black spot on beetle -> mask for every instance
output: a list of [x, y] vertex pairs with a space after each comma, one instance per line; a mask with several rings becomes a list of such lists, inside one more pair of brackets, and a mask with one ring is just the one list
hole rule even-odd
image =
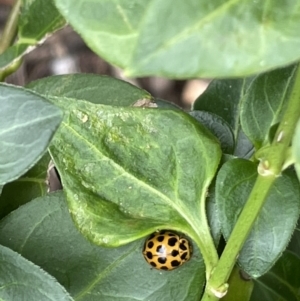
[[184, 242], [181, 242], [179, 246], [180, 249], [184, 251], [188, 250], [187, 249], [187, 248]]
[[153, 257], [153, 256], [151, 252], [146, 252], [146, 256], [148, 259], [152, 259]]
[[155, 262], [150, 262], [151, 266], [156, 267], [157, 266]]
[[186, 259], [188, 253], [186, 252], [184, 253], [179, 257], [183, 260], [187, 260]]
[[171, 237], [173, 238], [169, 238], [168, 241], [168, 245], [171, 246], [176, 246], [174, 245], [178, 242], [177, 241], [176, 237]]
[[157, 241], [162, 242], [164, 240], [164, 236], [158, 236], [157, 239]]
[[168, 270], [168, 267], [165, 266], [161, 266], [160, 269], [163, 270]]
[[172, 260], [174, 261], [171, 261], [171, 265], [172, 267], [176, 267], [180, 265], [180, 262], [176, 260]]
[[172, 256], [175, 257], [180, 253], [176, 250], [173, 250], [171, 253]]
[[155, 244], [151, 241], [149, 241], [147, 245], [147, 246], [150, 250], [154, 245]]
[[159, 257], [158, 260], [159, 263], [164, 264], [166, 263], [167, 259], [166, 257]]

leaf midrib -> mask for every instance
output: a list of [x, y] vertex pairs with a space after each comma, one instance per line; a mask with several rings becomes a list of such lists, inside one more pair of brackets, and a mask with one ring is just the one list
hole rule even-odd
[[132, 253], [136, 248], [136, 246], [135, 246], [129, 250], [129, 251], [122, 255], [117, 259], [106, 267], [95, 279], [91, 282], [80, 292], [74, 297], [74, 300], [78, 300], [85, 296], [85, 295], [91, 291], [94, 286], [98, 283], [114, 269], [119, 263], [120, 262]]
[[170, 206], [172, 208], [187, 221], [190, 225], [194, 225], [194, 224], [188, 217], [183, 207], [180, 206], [178, 202], [180, 199], [175, 198], [174, 202], [168, 197], [148, 184], [142, 181], [130, 173], [110, 158], [106, 156], [94, 145], [87, 140], [70, 126], [69, 124], [63, 121], [62, 125], [69, 129], [75, 135], [89, 146], [90, 149], [92, 149], [102, 157], [111, 162], [114, 167], [129, 178], [136, 182], [142, 186], [147, 190], [153, 193], [159, 197], [160, 199], [164, 200], [166, 204]]

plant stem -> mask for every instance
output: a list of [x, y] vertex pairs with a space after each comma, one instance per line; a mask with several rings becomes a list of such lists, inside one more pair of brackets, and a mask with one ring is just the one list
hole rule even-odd
[[207, 289], [212, 289], [218, 291], [221, 286], [225, 284], [228, 279], [237, 259], [239, 253], [251, 230], [253, 224], [263, 205], [269, 191], [276, 177], [273, 175], [265, 176], [259, 175], [257, 179], [250, 195], [242, 211], [230, 236], [226, 246], [218, 264], [217, 264], [216, 268], [207, 284]]
[[226, 283], [229, 277], [240, 252], [265, 201], [269, 191], [274, 181], [281, 173], [286, 157], [287, 152], [298, 120], [300, 116], [300, 68], [298, 67], [295, 76], [294, 84], [286, 110], [277, 130], [276, 134], [272, 143], [264, 153], [264, 157], [262, 158], [258, 168], [259, 174], [249, 197], [238, 219], [220, 259], [211, 277], [207, 282], [206, 289], [202, 301], [214, 300], [210, 296], [216, 292], [221, 294], [226, 292]]
[[15, 37], [17, 29], [17, 27], [19, 12], [21, 4], [21, 0], [16, 0], [16, 1], [11, 11], [5, 26], [0, 42], [0, 54], [1, 54], [11, 45], [13, 40]]

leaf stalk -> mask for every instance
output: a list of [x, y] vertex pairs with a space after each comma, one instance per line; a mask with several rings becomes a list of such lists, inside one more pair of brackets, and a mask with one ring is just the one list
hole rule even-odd
[[14, 5], [10, 13], [4, 29], [2, 35], [0, 42], [0, 54], [2, 54], [12, 43], [16, 35], [19, 13], [21, 5], [21, 0], [17, 0]]
[[293, 88], [291, 92], [287, 107], [283, 117], [279, 125], [273, 141], [269, 147], [264, 152], [264, 157], [260, 159], [260, 163], [258, 169], [258, 176], [250, 195], [238, 219], [220, 259], [216, 267], [207, 283], [204, 295], [201, 301], [211, 301], [219, 299], [217, 292], [221, 294], [226, 288], [226, 284], [241, 250], [247, 238], [258, 215], [263, 206], [269, 191], [275, 180], [282, 172], [291, 141], [294, 133], [297, 122], [300, 116], [300, 69], [298, 65], [295, 77]]

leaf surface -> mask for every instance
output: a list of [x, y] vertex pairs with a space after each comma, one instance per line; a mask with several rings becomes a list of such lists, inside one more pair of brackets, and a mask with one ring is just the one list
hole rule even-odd
[[[103, 300], [107, 301], [132, 300], [152, 301], [161, 300], [188, 301], [198, 301], [205, 281], [204, 270], [204, 264], [198, 249], [195, 245], [192, 259], [174, 271], [159, 271], [151, 268], [144, 259], [142, 253], [144, 239], [134, 242], [118, 248], [106, 248], [97, 246], [89, 242], [78, 232], [71, 219], [66, 201], [61, 191], [36, 199], [13, 212], [0, 222], [0, 243], [7, 246], [20, 253], [29, 260], [40, 266], [60, 282], [75, 300], [88, 301], [94, 301]], [[181, 284], [184, 278], [184, 285]]]
[[208, 234], [201, 233], [203, 227], [198, 227], [199, 218], [206, 195], [206, 191], [213, 177], [219, 162], [221, 154], [219, 144], [211, 134], [190, 116], [180, 111], [139, 108], [122, 108], [98, 105], [80, 101], [71, 102], [56, 98], [55, 103], [65, 111], [65, 118], [51, 145], [50, 150], [61, 177], [70, 210], [77, 225], [84, 234], [97, 244], [115, 246], [127, 243], [159, 229], [173, 229], [187, 233], [194, 238]]
[[1, 285], [0, 296], [1, 300], [11, 301], [20, 300], [36, 300], [55, 301], [59, 300], [64, 301], [71, 301], [73, 300], [63, 287], [52, 277], [33, 263], [27, 260], [17, 253], [6, 247], [0, 245], [0, 262], [1, 266], [0, 273], [0, 287]]
[[293, 85], [293, 80], [297, 65], [281, 69], [280, 69], [257, 76], [252, 82], [242, 103], [240, 118], [241, 118], [241, 124], [244, 132], [254, 145], [256, 149], [258, 149], [269, 142], [269, 136], [270, 128], [279, 122], [285, 110], [286, 105], [290, 95], [291, 89]]
[[234, 137], [231, 129], [227, 122], [221, 117], [212, 113], [204, 111], [191, 111], [190, 114], [192, 116], [202, 124], [214, 134], [218, 139], [221, 145], [222, 151], [227, 154], [232, 154], [234, 150], [235, 144]]
[[204, 1], [192, 0], [185, 1], [175, 0], [153, 0], [149, 1], [123, 0], [110, 1], [106, 0], [79, 0], [75, 2], [71, 0], [55, 0], [56, 5], [65, 18], [80, 34], [92, 50], [111, 63], [123, 67], [129, 76], [145, 76], [154, 75], [175, 78], [189, 78], [194, 77], [217, 78], [245, 76], [262, 72], [297, 61], [300, 57], [298, 50], [300, 45], [299, 29], [300, 23], [300, 9], [297, 0], [291, 0], [287, 2], [280, 2], [273, 0], [266, 2], [255, 2], [251, 0]]
[[296, 255], [288, 251], [286, 251], [278, 260], [273, 268], [263, 276], [255, 280], [255, 283], [253, 293], [251, 297], [251, 301], [299, 301], [300, 299], [299, 291], [300, 285], [300, 258]]
[[34, 81], [27, 85], [28, 88], [47, 98], [65, 97], [67, 103], [68, 99], [79, 100], [85, 100], [97, 104], [102, 104], [114, 106], [133, 106], [139, 99], [152, 100], [152, 96], [146, 91], [124, 81], [112, 77], [100, 75], [88, 74], [70, 74], [68, 75], [58, 75], [45, 78]]
[[299, 181], [300, 181], [300, 120], [299, 120], [296, 127], [292, 143], [292, 155], [294, 159], [295, 163], [294, 165], [296, 170]]
[[298, 222], [294, 232], [292, 236], [287, 249], [292, 252], [296, 254], [300, 254], [300, 221], [298, 218]]
[[47, 34], [51, 33], [60, 28], [65, 24], [64, 18], [60, 14], [56, 8], [53, 0], [23, 0], [20, 15], [18, 19], [18, 28], [19, 26], [18, 36], [20, 40], [30, 40], [38, 42]]
[[47, 185], [46, 181], [47, 175], [47, 169], [50, 159], [48, 151], [39, 161], [39, 162], [26, 173], [24, 175], [12, 182], [5, 184], [3, 188], [2, 194], [0, 194], [0, 218], [2, 218], [9, 213], [17, 208], [21, 205], [26, 203], [36, 198], [37, 197], [45, 195], [47, 191]]
[[0, 116], [0, 184], [4, 184], [17, 178], [23, 174], [41, 158], [47, 147], [62, 118], [60, 109], [56, 107], [41, 96], [19, 87], [5, 84], [0, 84], [0, 101], [1, 105]]
[[[299, 216], [300, 208], [300, 192], [299, 185], [294, 173], [286, 172], [276, 179], [268, 195], [265, 203], [255, 223], [239, 256], [238, 261], [244, 271], [255, 278], [260, 276], [269, 270], [283, 252], [287, 245], [295, 228]], [[242, 159], [235, 159], [226, 162], [221, 168], [217, 176], [216, 193], [216, 198], [222, 226], [222, 231], [225, 238], [227, 240], [245, 203], [249, 196], [257, 176], [257, 166], [252, 162]]]
[[65, 20], [60, 14], [54, 5], [53, 0], [23, 0], [18, 20], [18, 39], [15, 45], [13, 45], [7, 49], [4, 53], [0, 54], [0, 71], [4, 70], [27, 53], [31, 51], [48, 35], [60, 28], [65, 24]]
[[193, 105], [193, 110], [195, 111], [199, 110], [211, 113], [221, 117], [230, 128], [234, 139], [234, 148], [233, 153], [235, 156], [247, 158], [251, 156], [253, 152], [253, 145], [245, 135], [241, 127], [240, 117], [242, 104], [248, 92], [250, 86], [254, 78], [243, 78], [245, 79], [227, 80], [215, 80], [211, 82], [205, 92], [197, 98]]

